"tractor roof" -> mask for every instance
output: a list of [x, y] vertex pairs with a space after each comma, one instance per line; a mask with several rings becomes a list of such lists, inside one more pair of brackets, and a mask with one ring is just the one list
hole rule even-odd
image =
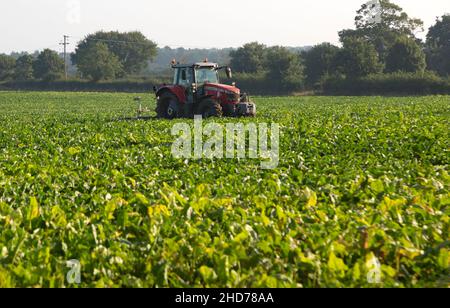
[[217, 63], [207, 62], [196, 62], [198, 63], [190, 64], [177, 64], [172, 66], [172, 68], [182, 68], [193, 67], [197, 68], [206, 67], [210, 67], [217, 68], [218, 66], [218, 64]]

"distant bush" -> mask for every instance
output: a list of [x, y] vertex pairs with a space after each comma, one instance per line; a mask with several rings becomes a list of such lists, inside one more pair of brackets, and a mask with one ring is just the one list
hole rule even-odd
[[[84, 80], [52, 81], [53, 82], [35, 80], [25, 81], [11, 81], [0, 84], [0, 90], [5, 90], [44, 91], [58, 91], [91, 92], [148, 92], [153, 90], [153, 85], [160, 85], [164, 83], [172, 84], [172, 76], [162, 76], [157, 78], [141, 78], [137, 77], [120, 80], [93, 82]], [[220, 81], [228, 85], [235, 81], [237, 85], [242, 91], [252, 95], [281, 95], [290, 93], [297, 90], [296, 88], [289, 90], [281, 89], [263, 73], [257, 74], [234, 74], [233, 79], [227, 79], [224, 75]]]
[[[328, 95], [415, 95], [438, 94], [450, 94], [450, 79], [443, 78], [429, 72], [423, 73], [403, 73], [377, 74], [355, 79], [338, 76], [326, 76], [314, 87], [316, 92]], [[113, 81], [92, 82], [81, 80], [55, 81], [51, 82], [34, 80], [28, 81], [12, 81], [0, 83], [0, 90], [27, 91], [60, 91], [83, 92], [152, 92], [154, 85], [168, 84], [172, 83], [172, 78], [168, 76], [156, 78], [136, 77]], [[285, 95], [304, 90], [294, 88], [287, 90], [280, 87], [264, 73], [252, 74], [239, 73], [234, 75], [232, 79], [228, 79], [222, 76], [222, 83], [230, 84], [235, 81], [238, 88], [251, 95]]]
[[281, 87], [279, 83], [275, 81], [266, 74], [268, 73], [259, 73], [255, 74], [245, 73], [235, 73], [232, 79], [222, 78], [222, 82], [226, 84], [231, 84], [232, 82], [236, 82], [236, 86], [241, 89], [242, 92], [245, 92], [251, 95], [286, 95], [296, 91], [300, 91], [303, 90], [303, 82], [301, 81], [296, 85], [289, 85], [289, 87]]
[[247, 73], [235, 73], [232, 79], [222, 78], [221, 81], [226, 84], [231, 84], [232, 82], [236, 82], [236, 86], [242, 90], [240, 91], [252, 94], [273, 94], [272, 92], [275, 90], [269, 88], [266, 76], [264, 73], [255, 74]]
[[[34, 91], [52, 91], [97, 92], [147, 92], [152, 91], [154, 85], [160, 85], [164, 83], [168, 84], [172, 83], [172, 77], [167, 76], [156, 78], [141, 78], [137, 77], [120, 80], [93, 82], [84, 80], [52, 81], [52, 82], [36, 80], [24, 81], [13, 81], [5, 82], [0, 84], [0, 90], [15, 90]], [[287, 92], [277, 88], [271, 81], [267, 79], [265, 74], [234, 74], [233, 79], [229, 80], [222, 75], [222, 83], [229, 84], [236, 81], [236, 85], [244, 92], [254, 95], [288, 94]]]
[[442, 78], [431, 72], [419, 73], [402, 73], [381, 74], [375, 74], [360, 78], [347, 78], [340, 76], [334, 76], [328, 77], [323, 81], [322, 90], [324, 94], [335, 95], [415, 95], [438, 94], [450, 94], [450, 80]]
[[154, 90], [152, 86], [170, 82], [170, 78], [152, 79], [135, 78], [137, 79], [118, 80], [109, 82], [94, 82], [79, 80], [57, 81], [50, 82], [44, 81], [21, 81], [7, 82], [0, 85], [0, 90], [13, 90], [36, 91], [51, 91], [96, 92], [149, 92]]

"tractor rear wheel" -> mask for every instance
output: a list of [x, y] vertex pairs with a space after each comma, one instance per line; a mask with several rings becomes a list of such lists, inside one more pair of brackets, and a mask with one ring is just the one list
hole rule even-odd
[[174, 119], [180, 117], [182, 112], [181, 104], [180, 103], [178, 99], [173, 93], [167, 92], [163, 92], [159, 98], [158, 101], [156, 110], [158, 119], [159, 118], [170, 119]]
[[208, 98], [204, 99], [200, 102], [196, 112], [196, 114], [200, 115], [204, 118], [213, 117], [222, 117], [223, 113], [222, 107], [221, 106], [219, 102], [211, 98]]

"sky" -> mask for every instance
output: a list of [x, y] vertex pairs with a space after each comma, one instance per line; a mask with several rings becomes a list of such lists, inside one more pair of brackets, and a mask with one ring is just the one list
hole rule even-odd
[[[88, 34], [99, 30], [140, 31], [162, 47], [209, 48], [237, 47], [249, 42], [257, 41], [266, 45], [301, 46], [313, 45], [323, 42], [339, 43], [337, 32], [345, 28], [353, 28], [355, 13], [366, 0], [279, 0], [275, 1], [253, 0], [228, 0], [224, 1], [202, 0], [168, 0], [162, 1], [132, 0], [3, 0], [0, 3], [0, 53], [9, 53], [13, 51], [33, 51], [48, 48], [59, 50], [63, 35], [70, 35], [69, 51], [73, 50], [76, 43]], [[426, 30], [434, 23], [437, 17], [450, 12], [450, 0], [393, 0], [398, 4], [412, 17], [417, 17], [423, 19]], [[427, 32], [418, 35], [423, 38]]]

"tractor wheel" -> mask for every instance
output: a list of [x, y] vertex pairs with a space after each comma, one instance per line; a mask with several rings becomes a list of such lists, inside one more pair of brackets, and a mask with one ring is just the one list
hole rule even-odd
[[181, 116], [182, 110], [181, 105], [177, 97], [172, 93], [168, 92], [163, 92], [165, 93], [162, 93], [158, 100], [157, 106], [156, 110], [158, 119], [159, 118], [168, 119], [173, 119], [177, 118]]
[[223, 111], [221, 105], [215, 100], [211, 98], [206, 98], [199, 103], [196, 114], [201, 115], [205, 118], [212, 117], [222, 117], [223, 113]]
[[223, 115], [227, 117], [234, 117], [236, 113], [236, 106], [233, 104], [224, 104], [223, 108], [222, 106], [223, 111]]

